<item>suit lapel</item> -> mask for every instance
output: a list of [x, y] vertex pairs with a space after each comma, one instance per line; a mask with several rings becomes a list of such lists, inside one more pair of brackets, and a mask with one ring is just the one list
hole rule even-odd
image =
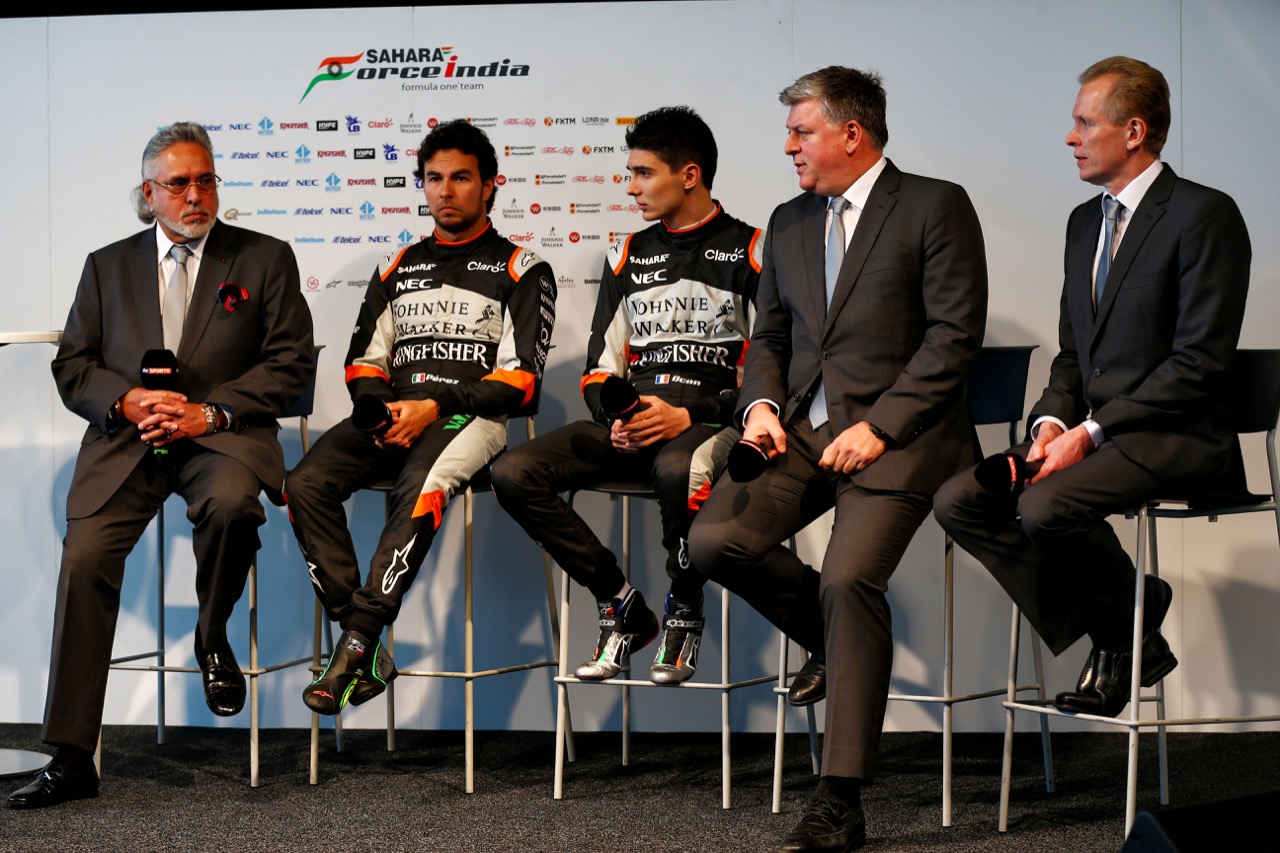
[[134, 246], [134, 252], [130, 259], [127, 286], [136, 311], [138, 327], [141, 331], [144, 349], [163, 349], [163, 332], [159, 298], [158, 247], [154, 227], [139, 234]]
[[1101, 303], [1097, 307], [1091, 344], [1095, 344], [1115, 302], [1117, 294], [1125, 285], [1125, 278], [1143, 244], [1159, 220], [1165, 213], [1167, 203], [1176, 179], [1172, 169], [1166, 165], [1142, 199], [1126, 227], [1118, 250], [1110, 268]]
[[830, 306], [827, 309], [823, 331], [824, 339], [851, 293], [869, 254], [879, 236], [886, 221], [897, 200], [896, 195], [901, 183], [901, 173], [890, 161], [873, 186], [865, 207], [862, 211], [845, 255]]
[[826, 311], [826, 301], [824, 269], [826, 197], [811, 195], [809, 200], [810, 208], [805, 214], [801, 221], [802, 256], [805, 267], [802, 280], [809, 282], [809, 293], [814, 320], [812, 328], [820, 328]]
[[193, 290], [179, 351], [179, 360], [185, 364], [197, 348], [215, 310], [221, 309], [216, 297], [220, 285], [230, 280], [230, 273], [235, 261], [235, 242], [233, 229], [218, 222], [211, 232], [205, 246], [196, 283]]

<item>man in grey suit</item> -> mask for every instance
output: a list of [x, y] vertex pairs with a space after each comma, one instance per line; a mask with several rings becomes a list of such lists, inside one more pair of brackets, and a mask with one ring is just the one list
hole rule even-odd
[[[973, 461], [973, 430], [967, 415], [965, 377], [980, 348], [986, 317], [987, 279], [981, 227], [965, 191], [954, 184], [903, 173], [882, 155], [888, 137], [885, 93], [877, 75], [833, 66], [804, 76], [780, 94], [789, 111], [785, 151], [794, 161], [803, 194], [776, 209], [767, 231], [755, 326], [747, 356], [738, 414], [745, 438], [765, 446], [772, 461], [760, 478], [747, 482], [720, 479], [689, 535], [693, 565], [736, 592], [812, 654], [791, 690], [794, 705], [827, 698], [822, 775], [814, 804], [785, 840], [784, 851], [851, 850], [866, 842], [860, 785], [873, 778], [890, 677], [892, 638], [886, 586], [914, 531], [928, 514], [932, 493], [947, 477]], [[833, 506], [837, 514], [820, 574], [780, 544]]]
[[[1048, 384], [1029, 416], [1029, 441], [1009, 451], [1040, 467], [1022, 495], [985, 493], [970, 470], [949, 481], [936, 496], [935, 515], [957, 542], [979, 559], [1003, 586], [1056, 655], [1087, 633], [1093, 645], [1075, 690], [1059, 693], [1055, 703], [1060, 709], [1116, 716], [1126, 707], [1132, 675], [1131, 647], [1135, 569], [1105, 517], [1161, 494], [1175, 496], [1244, 485], [1239, 446], [1222, 397], [1222, 379], [1238, 342], [1247, 295], [1251, 252], [1246, 226], [1235, 203], [1225, 194], [1177, 177], [1159, 158], [1171, 122], [1169, 88], [1162, 74], [1143, 61], [1111, 56], [1083, 72], [1067, 144], [1072, 147], [1081, 179], [1106, 190], [1074, 209], [1068, 222], [1057, 356], [1052, 363]], [[1165, 581], [1147, 577], [1141, 668], [1142, 685], [1152, 686], [1178, 663], [1159, 629], [1173, 594]]]
[[[245, 699], [245, 681], [226, 640], [226, 625], [259, 545], [257, 528], [266, 521], [258, 492], [279, 489], [285, 473], [276, 420], [308, 387], [314, 376], [312, 325], [291, 248], [277, 239], [217, 222], [218, 184], [210, 139], [198, 123], [179, 123], [159, 130], [143, 151], [141, 185], [134, 191], [138, 216], [157, 226], [89, 254], [52, 369], [66, 407], [90, 421], [78, 455], [67, 505], [68, 522], [58, 586], [43, 741], [59, 748], [50, 763], [32, 782], [8, 797], [10, 808], [35, 808], [98, 795], [98, 779], [92, 760], [101, 722], [110, 654], [126, 557], [166, 498], [175, 491], [185, 498], [193, 530], [199, 612], [194, 644], [210, 710], [224, 717], [239, 712]], [[144, 364], [170, 375], [170, 388], [161, 390], [139, 375]]]

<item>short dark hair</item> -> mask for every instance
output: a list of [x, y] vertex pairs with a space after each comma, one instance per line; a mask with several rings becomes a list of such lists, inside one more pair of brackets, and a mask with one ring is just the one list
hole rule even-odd
[[887, 100], [881, 77], [873, 72], [837, 66], [830, 66], [802, 76], [779, 93], [779, 101], [789, 107], [805, 100], [815, 99], [821, 102], [823, 116], [833, 125], [842, 125], [850, 121], [857, 121], [866, 132], [875, 148], [883, 150], [887, 144], [889, 136], [886, 117]]
[[1111, 75], [1118, 77], [1106, 104], [1106, 113], [1113, 123], [1121, 124], [1134, 117], [1142, 119], [1148, 127], [1144, 146], [1152, 155], [1158, 156], [1164, 146], [1171, 123], [1170, 91], [1165, 77], [1160, 71], [1142, 61], [1123, 56], [1113, 56], [1093, 64], [1079, 76], [1078, 81], [1082, 85], [1100, 77]]
[[701, 172], [703, 185], [710, 191], [718, 164], [718, 150], [712, 131], [696, 111], [687, 106], [673, 106], [655, 109], [638, 117], [635, 124], [625, 132], [625, 140], [628, 148], [652, 152], [674, 171], [689, 163], [697, 165]]
[[[442, 150], [458, 150], [477, 159], [481, 182], [496, 178], [498, 171], [496, 152], [486, 133], [463, 119], [456, 119], [439, 125], [426, 135], [419, 148], [417, 158], [417, 167], [412, 175], [419, 181], [423, 180], [425, 163]], [[492, 211], [497, 191], [496, 185], [488, 200], [487, 211]]]

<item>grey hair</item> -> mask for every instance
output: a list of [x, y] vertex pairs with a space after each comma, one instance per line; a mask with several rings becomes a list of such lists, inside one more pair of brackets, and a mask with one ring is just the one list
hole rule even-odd
[[780, 102], [789, 107], [805, 100], [814, 99], [820, 102], [823, 115], [831, 125], [840, 126], [849, 121], [857, 121], [866, 132], [874, 147], [883, 151], [889, 137], [886, 115], [886, 96], [881, 77], [874, 72], [836, 66], [830, 66], [802, 76], [779, 93]]
[[[198, 145], [206, 151], [212, 161], [214, 156], [212, 143], [208, 134], [200, 124], [193, 122], [178, 122], [159, 129], [148, 142], [143, 151], [141, 163], [141, 176], [144, 181], [154, 179], [156, 161], [166, 148], [179, 143], [192, 143]], [[156, 220], [140, 184], [132, 190], [131, 200], [136, 214], [143, 223], [150, 225]]]

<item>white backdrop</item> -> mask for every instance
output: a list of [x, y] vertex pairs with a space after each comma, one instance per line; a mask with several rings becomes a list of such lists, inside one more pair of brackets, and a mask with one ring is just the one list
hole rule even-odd
[[[1095, 191], [1079, 182], [1065, 145], [1078, 72], [1100, 57], [1127, 52], [1163, 69], [1173, 89], [1174, 123], [1164, 157], [1179, 173], [1234, 195], [1254, 238], [1253, 282], [1243, 346], [1275, 346], [1280, 252], [1270, 238], [1280, 220], [1265, 144], [1280, 134], [1280, 8], [1268, 0], [1084, 2], [1072, 7], [1011, 1], [761, 0], [754, 2], [633, 3], [236, 13], [8, 20], [0, 23], [0, 47], [15, 72], [0, 78], [0, 101], [14, 125], [0, 139], [5, 195], [0, 230], [16, 278], [4, 283], [3, 331], [61, 328], [87, 252], [138, 230], [127, 202], [143, 144], [158, 125], [191, 118], [210, 126], [223, 180], [222, 213], [294, 244], [323, 355], [313, 427], [323, 429], [349, 411], [340, 365], [363, 285], [380, 255], [428, 232], [412, 177], [413, 150], [432, 122], [464, 116], [486, 128], [503, 156], [494, 223], [551, 261], [560, 283], [559, 318], [537, 429], [544, 432], [585, 414], [576, 389], [604, 250], [611, 235], [643, 227], [622, 188], [625, 119], [662, 104], [688, 103], [700, 111], [717, 135], [721, 157], [714, 193], [734, 215], [760, 225], [796, 188], [782, 147], [785, 113], [774, 94], [801, 73], [835, 62], [882, 72], [889, 95], [890, 155], [902, 169], [959, 181], [973, 197], [986, 233], [992, 292], [988, 344], [1038, 343], [1029, 393], [1038, 393], [1054, 350], [1064, 224], [1068, 210]], [[50, 345], [26, 345], [0, 351], [0, 386], [9, 416], [0, 419], [0, 539], [4, 544], [0, 637], [11, 651], [0, 663], [0, 721], [40, 720], [65, 496], [83, 423], [60, 406], [48, 372]], [[1202, 715], [1280, 709], [1274, 666], [1280, 645], [1269, 618], [1280, 609], [1274, 524], [1261, 517], [1162, 526], [1162, 567], [1177, 592], [1166, 630], [1183, 663], [1167, 683], [1174, 713]], [[537, 654], [547, 639], [539, 552], [491, 500], [477, 499], [477, 663], [483, 667]], [[461, 666], [461, 508], [450, 515], [397, 625], [400, 666], [433, 669]], [[894, 580], [895, 692], [940, 687], [941, 533], [931, 521], [922, 528]], [[296, 657], [308, 650], [312, 597], [284, 513], [272, 510], [261, 555], [263, 649], [270, 658]], [[959, 559], [957, 689], [1002, 685], [1008, 602], [972, 559]], [[545, 729], [554, 722], [550, 675], [538, 671], [479, 683], [481, 728]], [[130, 562], [115, 649], [121, 653], [148, 648], [154, 620], [154, 533], [148, 533]], [[189, 531], [177, 500], [169, 503], [169, 634], [179, 657], [188, 659], [194, 613]], [[714, 729], [719, 705], [701, 691], [636, 691], [636, 726], [650, 730]], [[428, 728], [461, 727], [461, 685], [407, 679], [397, 684], [401, 723]], [[768, 670], [776, 656], [776, 634], [741, 604], [735, 610], [734, 671]], [[117, 672], [108, 691], [107, 723], [153, 720], [154, 678]], [[264, 678], [264, 725], [304, 726], [303, 671]], [[656, 600], [665, 584], [655, 511], [641, 508], [635, 575]], [[170, 676], [170, 723], [239, 726], [207, 714], [196, 678]], [[606, 688], [574, 691], [574, 722], [585, 730], [619, 724], [618, 694]], [[771, 729], [773, 696], [759, 687], [734, 699], [735, 728]], [[365, 494], [350, 504], [357, 542], [366, 558], [381, 526], [381, 498]], [[595, 633], [590, 603], [577, 595], [571, 658], [588, 653]], [[936, 728], [939, 716], [931, 707], [893, 705], [890, 728]], [[998, 701], [961, 708], [962, 729], [999, 729]], [[1084, 648], [1051, 664], [1051, 690], [1073, 683]], [[587, 520], [616, 543], [620, 523], [611, 506], [589, 506]], [[322, 60], [397, 50], [411, 53], [339, 63], [343, 79], [320, 79]], [[349, 715], [354, 725], [382, 725], [381, 701]], [[810, 529], [801, 543], [806, 555], [821, 554], [824, 532]], [[300, 455], [298, 431], [290, 424], [282, 434], [288, 460]], [[703, 666], [717, 668], [719, 642], [707, 642]], [[1251, 476], [1260, 484], [1265, 462], [1250, 450]], [[232, 642], [245, 649], [245, 620], [235, 619]], [[191, 54], [162, 48], [197, 42], [206, 49]], [[995, 429], [983, 436], [993, 450], [1003, 434]]]

